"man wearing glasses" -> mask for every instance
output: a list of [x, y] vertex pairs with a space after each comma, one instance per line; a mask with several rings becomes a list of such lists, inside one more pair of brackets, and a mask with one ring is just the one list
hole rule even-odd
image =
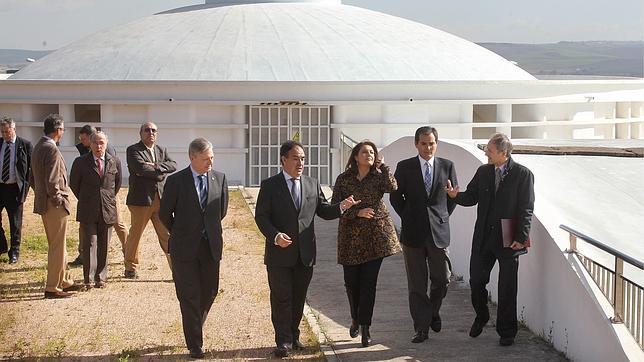
[[158, 129], [154, 123], [146, 122], [140, 128], [140, 142], [128, 147], [126, 152], [127, 164], [129, 172], [129, 189], [126, 202], [131, 214], [131, 225], [125, 248], [125, 278], [134, 279], [138, 278], [137, 270], [139, 263], [139, 244], [141, 236], [147, 224], [151, 219], [157, 235], [160, 245], [168, 260], [169, 265], [171, 266], [168, 250], [169, 232], [159, 218], [159, 207], [166, 176], [176, 170], [176, 162], [169, 157], [167, 149], [156, 144]]

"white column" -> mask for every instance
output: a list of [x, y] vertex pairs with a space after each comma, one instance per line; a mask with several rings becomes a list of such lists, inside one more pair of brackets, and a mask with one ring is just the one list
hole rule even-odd
[[[472, 103], [468, 103], [460, 105], [460, 114], [459, 123], [467, 124], [472, 125], [473, 123], [473, 115], [474, 109]], [[459, 138], [466, 139], [472, 139], [472, 127], [468, 128], [461, 128], [458, 130]]]
[[644, 138], [644, 102], [633, 102], [631, 105], [631, 118], [633, 122], [630, 125], [631, 139], [640, 139]]
[[[512, 121], [512, 104], [497, 104], [496, 109], [496, 123], [506, 123], [510, 124]], [[511, 138], [511, 125], [506, 127], [497, 127], [496, 132], [504, 133]]]
[[[616, 102], [616, 115], [615, 119], [620, 121], [625, 120], [630, 120], [631, 116], [631, 106], [630, 102]], [[615, 139], [629, 139], [631, 130], [630, 123], [616, 123], [615, 126]]]
[[[74, 104], [59, 104], [59, 115], [62, 117], [66, 124], [76, 122], [75, 115]], [[66, 130], [63, 135], [62, 139], [60, 141], [60, 145], [65, 146], [73, 146], [76, 142], [76, 135], [75, 128], [66, 126]]]

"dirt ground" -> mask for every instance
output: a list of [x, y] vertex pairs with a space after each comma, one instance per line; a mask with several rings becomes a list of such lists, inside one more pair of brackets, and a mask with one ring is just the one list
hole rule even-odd
[[[113, 232], [108, 259], [108, 288], [78, 293], [71, 298], [59, 300], [43, 300], [46, 265], [47, 244], [39, 215], [33, 214], [33, 192], [25, 205], [23, 233], [23, 242], [19, 264], [9, 265], [5, 253], [0, 259], [0, 359], [24, 359], [61, 358], [69, 360], [154, 360], [161, 359], [183, 360], [188, 358], [182, 331], [179, 307], [170, 272], [150, 222], [141, 241], [141, 263], [138, 280], [124, 279], [123, 255], [118, 237]], [[228, 214], [224, 221], [224, 253], [220, 274], [220, 290], [204, 328], [204, 348], [209, 359], [270, 359], [274, 344], [273, 330], [270, 319], [269, 293], [263, 258], [263, 240], [239, 191], [232, 192]], [[303, 343], [310, 347], [290, 358], [306, 360], [324, 360], [319, 348], [308, 327], [302, 323]], [[77, 256], [78, 230], [74, 209], [68, 223], [68, 261]], [[127, 188], [119, 194], [121, 215], [129, 227], [129, 212], [124, 204]], [[69, 270], [76, 282], [82, 282], [82, 268], [74, 267]], [[3, 212], [3, 226], [8, 229], [7, 219]]]

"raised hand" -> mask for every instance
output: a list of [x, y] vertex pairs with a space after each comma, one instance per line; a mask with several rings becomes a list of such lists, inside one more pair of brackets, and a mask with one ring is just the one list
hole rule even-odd
[[455, 198], [459, 192], [460, 189], [459, 186], [453, 187], [451, 183], [451, 180], [448, 179], [447, 184], [444, 189], [450, 198]]

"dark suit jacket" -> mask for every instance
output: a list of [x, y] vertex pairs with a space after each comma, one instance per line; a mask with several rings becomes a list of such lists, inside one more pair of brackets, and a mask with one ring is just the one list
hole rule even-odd
[[160, 219], [170, 232], [169, 251], [173, 259], [187, 261], [196, 259], [204, 230], [209, 241], [212, 258], [217, 261], [221, 259], [223, 244], [221, 220], [226, 216], [228, 204], [228, 188], [226, 178], [223, 173], [212, 170], [208, 173], [208, 191], [207, 206], [202, 211], [190, 166], [168, 177], [161, 203], [159, 214]]
[[145, 164], [147, 162], [154, 162], [149, 154], [145, 145], [141, 141], [128, 147], [126, 151], [127, 161], [127, 165], [129, 172], [129, 187], [126, 204], [138, 206], [150, 206], [158, 193], [160, 198], [162, 196], [166, 177], [169, 173], [176, 171], [177, 163], [170, 158], [166, 149], [158, 145], [154, 144], [156, 163], [158, 170], [153, 166]]
[[83, 223], [95, 223], [102, 221], [106, 224], [111, 225], [117, 222], [116, 200], [116, 196], [121, 186], [121, 175], [122, 171], [120, 161], [117, 157], [113, 157], [106, 153], [103, 177], [99, 176], [97, 166], [94, 160], [93, 154], [91, 152], [78, 157], [74, 160], [70, 174], [70, 187], [78, 200], [76, 220]]
[[32, 155], [32, 164], [30, 176], [30, 184], [34, 190], [34, 213], [43, 215], [47, 212], [50, 201], [57, 208], [63, 208], [70, 214], [70, 205], [69, 198], [70, 190], [68, 185], [66, 164], [64, 158], [54, 141], [43, 136], [34, 147]]
[[436, 246], [440, 248], [447, 248], [450, 243], [449, 217], [453, 211], [456, 205], [454, 201], [448, 197], [444, 189], [447, 184], [447, 180], [451, 180], [452, 185], [457, 185], [457, 178], [453, 163], [449, 160], [435, 156], [432, 176], [433, 180], [431, 191], [429, 197], [425, 189], [423, 176], [419, 159], [417, 156], [399, 162], [395, 172], [395, 177], [399, 188], [390, 194], [390, 201], [397, 214], [401, 217], [402, 225], [402, 233], [401, 242], [405, 245], [412, 247], [422, 247], [430, 232]]
[[[266, 238], [264, 262], [267, 265], [288, 267], [295, 266], [299, 256], [305, 266], [314, 266], [316, 257], [316, 239], [314, 229], [314, 222], [315, 214], [326, 220], [336, 219], [341, 215], [339, 204], [330, 204], [326, 199], [317, 180], [303, 175], [301, 177], [301, 208], [299, 213], [294, 204], [283, 173], [275, 175], [262, 181], [256, 205], [255, 220], [260, 230]], [[279, 232], [287, 234], [294, 241], [286, 249], [274, 244], [275, 238]]]
[[[477, 218], [474, 231], [472, 248], [473, 252], [481, 249], [491, 232], [496, 244], [491, 246], [498, 250], [502, 248], [501, 219], [511, 219], [515, 220], [514, 235], [514, 241], [525, 243], [529, 236], [534, 205], [534, 176], [528, 168], [515, 162], [510, 158], [498, 189], [495, 194], [495, 165], [488, 164], [480, 166], [464, 192], [460, 192], [454, 200], [460, 205], [471, 206], [477, 204]], [[509, 248], [506, 253], [511, 257], [514, 253]]]
[[[31, 142], [20, 137], [16, 136], [15, 153], [15, 174], [17, 183], [19, 190], [18, 195], [18, 201], [23, 204], [28, 194], [30, 183], [29, 184], [31, 169], [31, 156], [33, 148]], [[0, 137], [0, 151], [2, 148], [4, 143], [4, 139]]]

